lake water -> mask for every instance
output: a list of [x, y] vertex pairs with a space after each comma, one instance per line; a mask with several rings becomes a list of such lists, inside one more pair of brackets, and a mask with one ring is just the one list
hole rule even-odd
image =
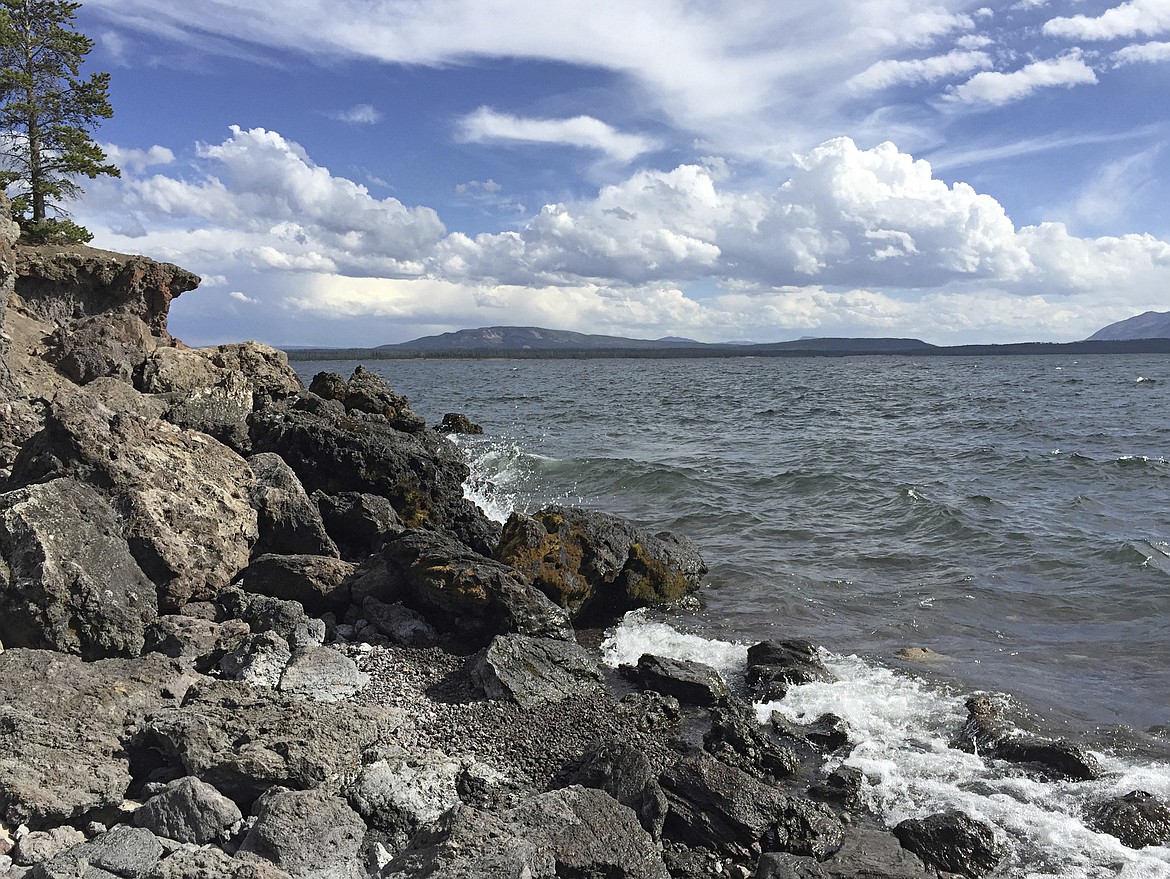
[[[1103, 795], [1139, 788], [1170, 797], [1165, 737], [1152, 727], [1170, 722], [1170, 358], [1155, 356], [1039, 356], [971, 358], [758, 358], [719, 360], [440, 360], [368, 362], [432, 424], [452, 410], [484, 425], [486, 436], [457, 438], [475, 471], [468, 492], [496, 518], [554, 501], [580, 504], [685, 534], [698, 543], [711, 569], [697, 614], [634, 614], [611, 633], [605, 646], [612, 661], [628, 661], [643, 650], [702, 659], [736, 676], [748, 645], [764, 638], [802, 637], [823, 646], [840, 683], [799, 688], [779, 708], [795, 717], [831, 710], [849, 720], [857, 745], [848, 761], [867, 770], [874, 805], [891, 821], [954, 804], [994, 822], [1014, 845], [1006, 876], [1170, 877], [1170, 849], [1133, 852], [1085, 827], [1082, 813]], [[1042, 729], [1087, 740], [1110, 765], [1109, 778], [1089, 785], [1039, 783], [945, 747], [963, 717], [963, 696], [982, 689], [1010, 693]], [[354, 363], [297, 363], [306, 380], [320, 369], [350, 374]], [[897, 650], [928, 647], [940, 656], [926, 664], [901, 660]]]

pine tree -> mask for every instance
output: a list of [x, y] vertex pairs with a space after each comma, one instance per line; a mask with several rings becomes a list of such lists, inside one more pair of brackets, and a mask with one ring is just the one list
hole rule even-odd
[[[109, 73], [95, 73], [82, 79], [79, 68], [95, 43], [75, 28], [74, 16], [81, 3], [64, 0], [0, 0], [0, 166], [0, 183], [12, 197], [13, 213], [26, 237], [36, 240], [91, 241], [89, 231], [69, 221], [59, 202], [77, 197], [83, 192], [74, 179], [83, 176], [93, 179], [100, 175], [121, 176], [88, 132], [113, 114], [108, 97]], [[49, 209], [63, 216], [63, 220], [48, 217]]]

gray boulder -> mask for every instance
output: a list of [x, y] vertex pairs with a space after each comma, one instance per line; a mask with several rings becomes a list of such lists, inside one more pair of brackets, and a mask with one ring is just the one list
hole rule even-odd
[[320, 614], [342, 610], [348, 607], [351, 598], [349, 581], [355, 570], [355, 566], [334, 556], [301, 554], [289, 555], [266, 554], [255, 558], [240, 576], [237, 585], [249, 592], [299, 602], [309, 613]]
[[245, 622], [253, 633], [272, 631], [284, 638], [293, 649], [322, 643], [325, 633], [325, 624], [320, 620], [309, 617], [299, 602], [252, 594], [236, 588], [228, 588], [219, 595], [217, 603], [224, 618]]
[[242, 455], [250, 452], [250, 437], [246, 421], [252, 410], [253, 403], [252, 386], [242, 373], [225, 371], [214, 385], [166, 395], [167, 405], [162, 417], [179, 427], [198, 431], [214, 437]]
[[745, 677], [754, 701], [773, 701], [783, 698], [789, 686], [818, 682], [832, 682], [835, 678], [822, 663], [816, 646], [806, 641], [789, 639], [785, 640], [760, 642], [749, 648]]
[[242, 639], [237, 647], [224, 655], [219, 661], [218, 668], [226, 678], [252, 686], [277, 687], [292, 657], [292, 653], [287, 640], [276, 632], [270, 630], [247, 635]]
[[908, 819], [899, 823], [892, 831], [904, 847], [922, 858], [927, 864], [941, 870], [976, 879], [992, 871], [1003, 855], [1003, 846], [996, 838], [993, 828], [957, 810], [949, 810], [919, 819]]
[[585, 650], [574, 642], [517, 635], [498, 635], [474, 660], [470, 674], [489, 699], [513, 701], [525, 708], [533, 708], [545, 704], [559, 702], [572, 695], [605, 691], [605, 679], [597, 664]]
[[257, 536], [256, 513], [249, 500], [255, 478], [244, 459], [206, 434], [182, 430], [164, 421], [143, 419], [128, 413], [115, 413], [84, 391], [58, 395], [50, 407], [45, 428], [24, 446], [13, 467], [14, 488], [67, 475], [102, 488], [119, 512], [132, 554], [142, 570], [157, 585], [160, 608], [175, 610], [191, 599], [211, 599], [245, 567]]
[[107, 879], [112, 876], [122, 879], [143, 879], [151, 873], [162, 857], [163, 847], [159, 839], [146, 829], [119, 825], [96, 836], [93, 840], [69, 848], [36, 867], [33, 874], [38, 879]]
[[715, 708], [712, 713], [712, 726], [703, 737], [703, 749], [721, 760], [767, 780], [774, 781], [793, 775], [798, 767], [797, 757], [791, 748], [782, 746], [760, 728], [749, 709], [737, 706], [736, 708]]
[[245, 861], [234, 858], [217, 848], [201, 848], [192, 850], [181, 848], [159, 862], [148, 879], [290, 879], [286, 872], [265, 861]]
[[363, 879], [365, 872], [360, 865], [360, 855], [366, 832], [365, 824], [343, 799], [321, 790], [290, 790], [274, 789], [260, 798], [255, 805], [256, 820], [241, 844], [237, 857], [243, 860], [266, 860], [298, 879]]
[[393, 734], [406, 721], [403, 711], [343, 704], [328, 704], [292, 699], [275, 691], [252, 688], [237, 682], [205, 682], [191, 689], [181, 708], [156, 712], [145, 719], [142, 740], [155, 748], [164, 763], [207, 782], [238, 803], [249, 803], [274, 784], [294, 789], [321, 787], [338, 790], [367, 748]]
[[[143, 651], [160, 653], [173, 658], [181, 658], [192, 664], [199, 670], [204, 672], [216, 666], [224, 655], [238, 648], [251, 632], [250, 626], [241, 620], [229, 620], [221, 623], [184, 613], [160, 616], [147, 627]], [[193, 607], [189, 604], [184, 610]]]
[[193, 777], [184, 777], [168, 784], [163, 791], [147, 800], [134, 814], [133, 819], [136, 826], [145, 828], [155, 835], [180, 842], [201, 845], [227, 841], [239, 828], [244, 818], [236, 804], [222, 795], [213, 787]]
[[368, 675], [358, 670], [353, 660], [334, 649], [322, 646], [313, 645], [299, 648], [293, 653], [280, 678], [279, 688], [282, 693], [294, 699], [306, 699], [318, 702], [338, 702], [348, 698], [366, 686], [370, 679]]
[[296, 372], [289, 364], [286, 352], [253, 340], [198, 349], [198, 353], [204, 356], [215, 366], [221, 369], [242, 374], [247, 378], [252, 389], [254, 411], [260, 411], [289, 399], [303, 391], [304, 386]]
[[652, 534], [619, 517], [573, 507], [549, 506], [530, 516], [515, 512], [505, 525], [495, 557], [520, 571], [559, 606], [566, 608], [574, 620], [582, 617], [613, 621], [634, 607], [669, 604], [698, 589], [707, 568], [691, 541], [669, 533]]
[[99, 491], [74, 479], [62, 478], [16, 490], [0, 497], [0, 554], [5, 564], [0, 570], [0, 640], [8, 646], [44, 648], [83, 655], [86, 659], [138, 655], [143, 649], [146, 628], [159, 613], [155, 586], [140, 569], [121, 533], [121, 522], [108, 501]]
[[840, 850], [822, 863], [811, 857], [769, 851], [761, 856], [754, 879], [930, 879], [938, 874], [928, 870], [922, 860], [904, 848], [892, 834], [884, 831], [861, 829], [851, 829], [842, 844]]
[[438, 632], [418, 613], [397, 602], [389, 604], [379, 601], [371, 596], [366, 596], [362, 602], [362, 617], [374, 627], [377, 631], [395, 644], [406, 646], [430, 646], [435, 644], [438, 638]]
[[352, 491], [329, 494], [317, 490], [312, 496], [318, 507], [325, 529], [335, 542], [343, 559], [357, 560], [378, 551], [387, 538], [403, 531], [405, 526], [389, 500], [379, 495]]
[[14, 826], [24, 822], [34, 829], [61, 824], [91, 811], [120, 805], [131, 783], [130, 760], [125, 738], [138, 726], [144, 713], [178, 705], [194, 676], [180, 663], [154, 653], [136, 660], [114, 659], [84, 662], [78, 657], [47, 651], [9, 649], [0, 653], [0, 818]]
[[68, 825], [63, 825], [44, 831], [33, 831], [17, 838], [10, 854], [13, 862], [18, 865], [31, 867], [49, 860], [67, 849], [85, 842], [86, 838], [82, 832]]
[[258, 453], [247, 459], [256, 477], [256, 486], [251, 498], [258, 511], [259, 538], [253, 551], [258, 555], [267, 553], [284, 554], [300, 554], [338, 557], [338, 549], [327, 532], [318, 507], [309, 497], [295, 473], [280, 456], [272, 453]]
[[395, 857], [378, 873], [379, 879], [500, 879], [504, 877], [522, 877], [534, 879], [555, 879], [556, 863], [551, 853], [541, 848], [537, 842], [515, 835], [501, 817], [459, 804], [446, 812], [434, 823], [415, 834], [407, 848]]
[[601, 744], [587, 751], [578, 767], [569, 777], [569, 783], [602, 790], [622, 804], [634, 810], [644, 828], [656, 839], [661, 838], [664, 819], [668, 806], [650, 760], [645, 752], [633, 745], [615, 741]]
[[636, 683], [644, 688], [675, 697], [682, 703], [703, 706], [713, 706], [726, 701], [730, 694], [718, 671], [711, 667], [698, 662], [661, 657], [650, 654], [645, 654], [640, 657], [636, 666], [626, 668], [627, 673]]
[[397, 430], [409, 433], [416, 433], [425, 429], [425, 421], [411, 410], [407, 398], [393, 391], [382, 377], [358, 364], [348, 381], [342, 380], [341, 376], [334, 373], [323, 372], [316, 375], [310, 385], [309, 390], [325, 399], [332, 399], [342, 403], [349, 413], [364, 413], [380, 417]]
[[364, 766], [358, 776], [345, 790], [350, 804], [365, 821], [370, 829], [377, 832], [392, 853], [399, 853], [419, 829], [438, 820], [443, 813], [461, 801], [456, 784], [463, 768], [462, 762], [434, 750], [393, 750], [379, 755], [381, 759]]

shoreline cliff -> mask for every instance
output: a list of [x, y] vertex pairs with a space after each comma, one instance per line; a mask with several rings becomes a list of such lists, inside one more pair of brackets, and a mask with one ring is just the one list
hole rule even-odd
[[[807, 724], [758, 724], [750, 703], [780, 699], [789, 686], [832, 679], [814, 645], [791, 639], [752, 646], [744, 681], [726, 681], [707, 666], [649, 655], [615, 671], [601, 663], [591, 635], [637, 607], [670, 607], [693, 600], [706, 569], [691, 541], [594, 511], [554, 506], [494, 524], [462, 494], [468, 470], [446, 432], [475, 429], [469, 420], [450, 415], [440, 430], [428, 426], [373, 372], [319, 373], [306, 389], [281, 352], [257, 343], [188, 349], [166, 329], [170, 301], [197, 288], [199, 278], [175, 266], [87, 247], [20, 247], [14, 224], [0, 223], [0, 848], [0, 877], [7, 879], [217, 879], [471, 877], [900, 877], [996, 875], [1006, 851], [990, 825], [955, 811], [886, 826], [863, 806], [863, 774], [837, 765], [850, 748], [848, 727], [831, 714]], [[1020, 731], [993, 698], [977, 697], [953, 746], [1012, 764], [1036, 777], [1068, 781], [1098, 776], [1097, 760], [1075, 743]], [[1133, 848], [1170, 842], [1170, 805], [1136, 790], [1096, 805], [1093, 820]]]

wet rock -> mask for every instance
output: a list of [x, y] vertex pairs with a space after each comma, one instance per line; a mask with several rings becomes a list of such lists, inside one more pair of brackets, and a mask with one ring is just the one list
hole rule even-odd
[[484, 433], [483, 427], [471, 421], [467, 416], [457, 413], [446, 413], [437, 429], [441, 432], [447, 434], [480, 435]]
[[381, 600], [396, 599], [421, 612], [433, 624], [447, 631], [458, 632], [470, 645], [485, 646], [495, 635], [513, 633], [566, 640], [572, 639], [572, 628], [564, 612], [507, 566], [482, 556], [452, 538], [431, 531], [408, 531], [386, 543], [381, 554], [388, 570], [387, 594], [374, 596]]
[[691, 541], [669, 533], [654, 535], [619, 517], [572, 507], [550, 506], [530, 516], [515, 512], [505, 525], [495, 557], [519, 570], [555, 602], [568, 610], [572, 619], [614, 620], [631, 608], [669, 604], [697, 589], [707, 569]]
[[22, 449], [13, 468], [13, 487], [45, 481], [57, 476], [68, 476], [101, 488], [111, 498], [123, 521], [130, 549], [141, 570], [156, 584], [160, 608], [174, 611], [189, 600], [213, 598], [246, 565], [257, 534], [256, 514], [248, 499], [255, 480], [245, 461], [225, 446], [202, 433], [181, 430], [165, 422], [113, 412], [84, 391], [58, 395], [49, 408], [45, 428]]
[[33, 831], [17, 838], [10, 854], [13, 862], [22, 866], [33, 866], [49, 860], [67, 849], [85, 842], [86, 838], [82, 832], [68, 825], [64, 825], [44, 831]]
[[0, 570], [0, 639], [8, 646], [44, 648], [79, 654], [88, 659], [137, 655], [142, 651], [147, 627], [159, 613], [155, 585], [143, 573], [122, 536], [122, 524], [108, 500], [98, 490], [70, 478], [60, 478], [0, 495], [0, 554], [5, 564]]
[[133, 819], [136, 826], [145, 828], [155, 835], [180, 842], [201, 845], [227, 841], [239, 829], [243, 816], [236, 804], [222, 795], [213, 787], [193, 777], [186, 777], [170, 783], [162, 791], [145, 802], [134, 814]]
[[389, 604], [379, 601], [371, 596], [366, 596], [361, 605], [363, 617], [381, 634], [395, 644], [406, 646], [430, 646], [436, 643], [438, 636], [437, 630], [432, 626], [418, 613], [397, 602]]
[[259, 537], [253, 551], [258, 556], [268, 553], [283, 554], [300, 554], [338, 557], [338, 549], [328, 534], [317, 505], [311, 500], [293, 470], [279, 456], [272, 453], [258, 453], [247, 459], [256, 477], [256, 486], [252, 495], [252, 501], [258, 512]]
[[265, 861], [248, 862], [233, 858], [217, 848], [201, 848], [196, 850], [180, 849], [162, 860], [151, 873], [149, 879], [288, 879], [288, 873]]
[[360, 865], [360, 854], [366, 831], [365, 824], [343, 799], [321, 790], [276, 790], [264, 794], [255, 804], [256, 822], [248, 832], [236, 856], [242, 860], [266, 860], [295, 877], [329, 877], [333, 879], [362, 879], [365, 874]]
[[922, 858], [927, 864], [945, 871], [976, 879], [992, 871], [1004, 854], [991, 826], [975, 820], [955, 809], [919, 819], [909, 819], [898, 823], [893, 832], [905, 848]]
[[379, 755], [380, 759], [364, 766], [356, 779], [345, 790], [350, 804], [372, 830], [380, 835], [391, 852], [397, 855], [419, 829], [438, 820], [442, 814], [461, 801], [456, 784], [464, 764], [437, 751], [429, 750], [408, 751], [393, 749]]
[[747, 684], [755, 701], [773, 701], [783, 698], [789, 686], [816, 682], [831, 682], [835, 679], [820, 660], [817, 648], [812, 643], [796, 640], [763, 641], [749, 648], [746, 675]]
[[498, 635], [473, 661], [471, 676], [489, 699], [513, 701], [526, 709], [560, 701], [572, 695], [605, 691], [604, 677], [593, 658], [575, 642], [517, 635]]
[[293, 649], [322, 643], [325, 633], [325, 624], [320, 620], [309, 617], [299, 602], [254, 594], [235, 588], [228, 588], [218, 596], [218, 604], [225, 619], [242, 621], [248, 624], [253, 633], [272, 631], [284, 638]]
[[104, 879], [112, 875], [121, 879], [142, 879], [151, 873], [162, 857], [163, 847], [159, 840], [146, 829], [119, 825], [98, 835], [91, 841], [71, 847], [38, 866], [33, 873], [38, 879]]
[[462, 486], [470, 472], [453, 443], [434, 431], [403, 432], [369, 415], [338, 414], [292, 407], [275, 409], [252, 415], [253, 448], [257, 452], [276, 452], [292, 467], [307, 491], [334, 495], [344, 492], [385, 496], [406, 526], [446, 531], [477, 551], [488, 554], [495, 545], [499, 526], [489, 521], [478, 508], [464, 497]]
[[643, 827], [656, 839], [660, 838], [668, 806], [665, 795], [657, 781], [651, 761], [641, 749], [629, 744], [613, 741], [596, 746], [585, 754], [579, 766], [569, 777], [569, 783], [602, 790], [620, 803], [633, 809]]
[[255, 558], [239, 577], [238, 585], [248, 592], [298, 602], [310, 613], [315, 615], [342, 610], [349, 605], [351, 597], [348, 581], [355, 571], [355, 565], [335, 557], [304, 554], [287, 555], [267, 554]]
[[370, 679], [368, 675], [358, 670], [352, 659], [332, 649], [313, 645], [299, 648], [292, 656], [280, 679], [279, 688], [282, 693], [293, 698], [306, 699], [318, 702], [337, 702], [348, 698], [366, 686]]
[[938, 874], [927, 870], [921, 859], [904, 849], [893, 835], [884, 831], [853, 829], [846, 835], [839, 851], [821, 863], [810, 857], [783, 853], [766, 853], [760, 857], [755, 879], [927, 879]]
[[324, 786], [336, 789], [353, 766], [360, 765], [360, 756], [366, 748], [392, 734], [403, 722], [403, 712], [342, 703], [330, 704], [294, 700], [273, 691], [255, 689], [235, 682], [207, 682], [191, 688], [182, 708], [157, 712], [147, 717], [139, 746], [158, 749], [162, 761], [206, 782], [240, 804], [247, 804], [273, 785], [301, 789]]
[[626, 667], [626, 672], [639, 686], [672, 696], [686, 704], [705, 706], [717, 705], [727, 699], [729, 692], [719, 673], [712, 667], [693, 661], [672, 659], [644, 653], [635, 667]]
[[1126, 847], [1138, 849], [1150, 846], [1170, 846], [1170, 802], [1149, 792], [1134, 790], [1123, 796], [1114, 798], [1097, 807], [1091, 817], [1091, 824], [1101, 832], [1116, 836]]
[[177, 705], [192, 680], [191, 672], [179, 663], [156, 654], [133, 660], [117, 659], [84, 662], [78, 657], [46, 651], [9, 649], [0, 654], [0, 818], [14, 826], [24, 822], [34, 829], [57, 825], [94, 810], [120, 805], [131, 783], [130, 757], [123, 742], [128, 730], [136, 728], [143, 713]]
[[814, 799], [836, 802], [848, 808], [856, 808], [861, 802], [860, 794], [864, 784], [864, 774], [856, 767], [840, 766], [830, 772], [823, 780], [810, 786], [808, 793]]
[[704, 750], [726, 763], [770, 780], [777, 780], [795, 773], [798, 764], [796, 755], [791, 749], [781, 746], [761, 730], [752, 714], [737, 708], [714, 709], [712, 716], [712, 725], [703, 738]]
[[627, 719], [634, 728], [647, 733], [655, 733], [664, 737], [673, 733], [680, 724], [682, 717], [682, 710], [679, 700], [672, 696], [652, 691], [632, 692], [621, 698], [615, 707], [618, 714]]
[[976, 753], [988, 759], [999, 759], [1014, 763], [1033, 765], [1047, 774], [1078, 780], [1090, 780], [1100, 777], [1102, 770], [1096, 758], [1081, 746], [1063, 739], [1052, 739], [1029, 733], [1018, 728], [1007, 719], [1003, 700], [989, 695], [976, 695], [967, 700], [968, 717], [952, 745], [969, 753]]
[[842, 846], [845, 836], [844, 825], [827, 806], [791, 796], [779, 812], [762, 843], [765, 849], [812, 857], [819, 861], [823, 861], [838, 851]]
[[356, 560], [378, 551], [388, 538], [403, 531], [405, 527], [389, 500], [378, 495], [358, 492], [342, 492], [332, 495], [317, 491], [312, 497], [319, 509], [325, 528], [338, 547], [342, 557], [348, 560]]
[[812, 749], [819, 753], [831, 753], [846, 747], [849, 743], [849, 727], [843, 719], [831, 713], [824, 714], [809, 723], [799, 723], [791, 721], [780, 712], [773, 712], [771, 716], [771, 726], [779, 736]]

